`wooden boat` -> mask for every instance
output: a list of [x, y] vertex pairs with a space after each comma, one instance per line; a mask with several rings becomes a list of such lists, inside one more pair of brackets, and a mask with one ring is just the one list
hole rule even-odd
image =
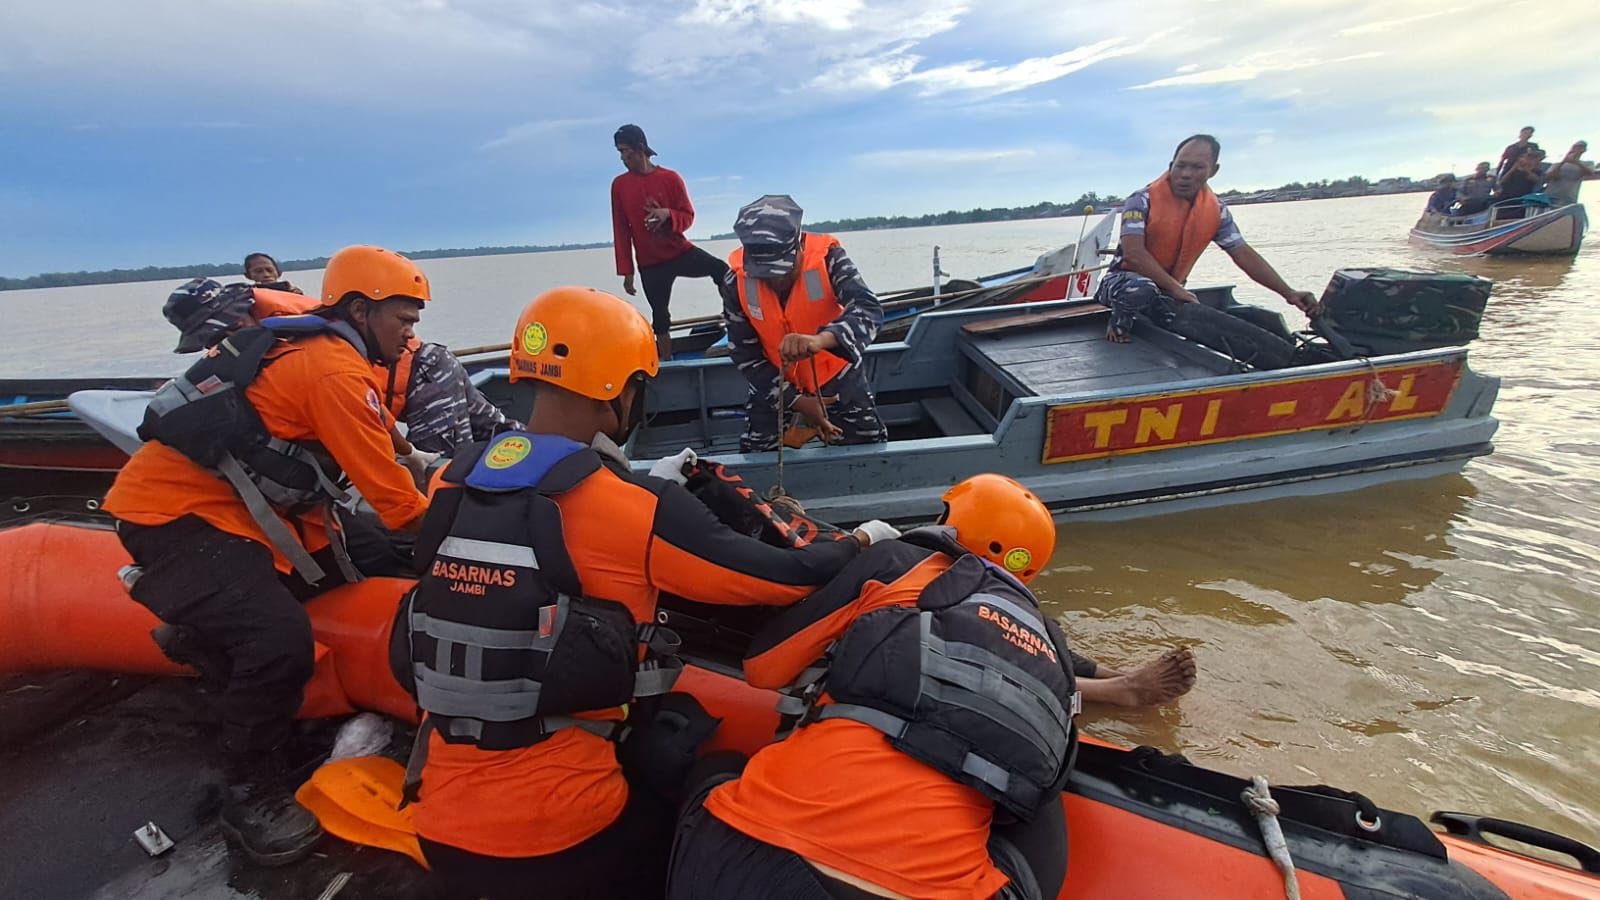
[[1553, 208], [1541, 199], [1541, 194], [1498, 203], [1481, 212], [1464, 216], [1442, 216], [1426, 212], [1410, 233], [1411, 242], [1418, 245], [1438, 248], [1465, 255], [1535, 254], [1570, 255], [1578, 251], [1589, 224], [1585, 208], [1580, 202]]
[[[66, 398], [74, 392], [92, 390], [152, 390], [169, 376], [132, 378], [0, 380], [0, 497], [53, 491], [55, 482], [109, 485], [110, 476], [126, 461], [126, 455], [81, 421], [67, 407]], [[903, 337], [920, 314], [935, 309], [957, 309], [1092, 296], [1098, 282], [1098, 256], [1111, 243], [1113, 217], [1107, 216], [1085, 231], [1080, 241], [1039, 256], [1034, 264], [978, 278], [942, 282], [935, 247], [934, 285], [884, 294], [886, 317], [879, 341], [893, 341]], [[726, 336], [718, 315], [689, 319], [675, 327], [672, 342], [675, 359], [684, 360], [726, 355]], [[465, 366], [474, 373], [504, 367], [506, 345], [462, 350]]]
[[[897, 522], [930, 522], [940, 511], [945, 487], [978, 472], [999, 471], [1025, 483], [1057, 514], [1119, 518], [1283, 496], [1348, 490], [1386, 481], [1457, 472], [1472, 458], [1491, 452], [1497, 422], [1490, 414], [1500, 381], [1470, 370], [1464, 345], [1380, 354], [1272, 371], [1244, 371], [1236, 360], [1140, 321], [1130, 345], [1105, 342], [1106, 309], [1090, 301], [932, 312], [919, 317], [902, 342], [870, 347], [865, 364], [891, 437], [887, 444], [825, 447], [819, 444], [778, 452], [738, 453], [747, 385], [728, 360], [692, 360], [666, 365], [652, 385], [647, 421], [630, 447], [641, 468], [688, 445], [733, 467], [760, 489], [779, 486], [824, 520], [848, 524], [878, 517]], [[488, 373], [482, 390], [496, 402], [509, 400], [503, 371]], [[1231, 287], [1200, 289], [1202, 302], [1224, 308], [1232, 303]]]
[[[314, 856], [289, 868], [263, 871], [232, 860], [204, 797], [217, 763], [212, 734], [197, 718], [192, 688], [177, 679], [105, 679], [11, 675], [0, 700], [10, 731], [6, 766], [0, 769], [0, 840], [29, 852], [9, 854], [0, 871], [0, 894], [7, 896], [76, 896], [141, 900], [174, 896], [303, 898], [348, 885], [358, 897], [427, 898], [422, 871], [407, 857], [325, 839]], [[1068, 824], [1067, 872], [1061, 898], [1108, 897], [1252, 900], [1285, 897], [1284, 879], [1264, 851], [1260, 827], [1240, 799], [1245, 780], [1143, 748], [1132, 751], [1085, 738], [1061, 799]], [[1600, 897], [1600, 852], [1571, 838], [1517, 823], [1462, 813], [1435, 813], [1432, 818], [1446, 833], [1434, 833], [1420, 819], [1341, 791], [1273, 785], [1272, 792], [1302, 898], [1405, 898], [1456, 900]], [[148, 638], [156, 618], [125, 595], [115, 571], [128, 559], [110, 530], [38, 523], [0, 532], [0, 617], [0, 674], [69, 669], [157, 675], [182, 674]], [[330, 591], [307, 604], [316, 643], [316, 668], [301, 710], [302, 718], [338, 717], [362, 708], [413, 723], [415, 707], [388, 672], [390, 624], [409, 581], [376, 578]], [[771, 739], [777, 722], [776, 695], [741, 681], [737, 659], [761, 609], [725, 610], [731, 621], [706, 620], [707, 608], [664, 597], [664, 621], [682, 634], [688, 667], [678, 684], [724, 721], [706, 749], [755, 751]], [[132, 832], [153, 820], [178, 842], [175, 849], [153, 862], [133, 843]], [[1577, 866], [1543, 861], [1495, 846], [1484, 835], [1513, 838]], [[401, 734], [388, 750], [402, 755], [408, 739]]]

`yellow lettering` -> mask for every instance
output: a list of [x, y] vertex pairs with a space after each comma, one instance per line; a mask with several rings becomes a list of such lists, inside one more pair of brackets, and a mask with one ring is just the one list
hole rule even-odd
[[1084, 416], [1084, 428], [1095, 431], [1094, 447], [1099, 448], [1105, 448], [1109, 446], [1112, 428], [1122, 424], [1127, 421], [1127, 409], [1116, 409], [1089, 413]]
[[1415, 374], [1407, 374], [1401, 378], [1400, 383], [1389, 405], [1390, 412], [1400, 412], [1413, 409], [1417, 403], [1417, 398], [1411, 394], [1416, 378]]
[[1211, 436], [1215, 432], [1222, 402], [1220, 399], [1214, 399], [1208, 402], [1206, 411], [1200, 431], [1200, 436]]
[[1182, 403], [1174, 403], [1167, 406], [1164, 412], [1155, 407], [1141, 407], [1138, 421], [1135, 442], [1141, 444], [1148, 442], [1152, 435], [1161, 440], [1173, 440], [1180, 421], [1182, 410]]
[[1365, 410], [1366, 382], [1363, 378], [1351, 382], [1338, 402], [1325, 418], [1326, 422], [1360, 415]]
[[1267, 414], [1271, 417], [1281, 417], [1293, 415], [1297, 408], [1297, 400], [1289, 400], [1271, 403]]

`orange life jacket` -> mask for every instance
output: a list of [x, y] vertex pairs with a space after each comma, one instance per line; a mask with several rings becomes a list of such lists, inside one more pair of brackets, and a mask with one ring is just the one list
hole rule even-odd
[[396, 362], [391, 365], [373, 364], [374, 374], [380, 385], [385, 385], [384, 404], [396, 421], [403, 420], [409, 388], [409, 383], [413, 370], [417, 351], [422, 343], [420, 338], [414, 337], [407, 344], [406, 350]]
[[1221, 205], [1215, 194], [1205, 186], [1192, 203], [1179, 198], [1172, 192], [1168, 176], [1164, 174], [1147, 186], [1150, 201], [1144, 238], [1146, 247], [1159, 265], [1180, 283], [1185, 282], [1196, 261], [1215, 237], [1221, 222]]
[[291, 315], [302, 315], [314, 312], [322, 306], [320, 299], [316, 297], [310, 297], [290, 291], [285, 291], [255, 286], [252, 290], [253, 302], [251, 316], [258, 321], [269, 317]]
[[826, 268], [827, 253], [840, 243], [832, 235], [809, 233], [803, 235], [794, 284], [786, 304], [782, 303], [769, 281], [745, 275], [743, 247], [733, 250], [728, 263], [734, 271], [741, 305], [749, 322], [759, 336], [765, 357], [804, 393], [815, 394], [848, 366], [848, 361], [831, 352], [823, 351], [810, 360], [801, 360], [785, 369], [778, 351], [783, 338], [790, 333], [814, 335], [838, 318], [843, 311]]

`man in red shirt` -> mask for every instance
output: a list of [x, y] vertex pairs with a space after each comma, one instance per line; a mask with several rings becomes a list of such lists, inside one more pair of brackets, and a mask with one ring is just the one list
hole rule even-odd
[[651, 308], [652, 326], [660, 359], [671, 359], [669, 305], [673, 282], [679, 277], [710, 277], [717, 285], [729, 269], [723, 261], [691, 243], [684, 235], [694, 221], [694, 210], [680, 174], [652, 163], [654, 154], [640, 126], [629, 124], [617, 129], [613, 141], [627, 171], [616, 177], [610, 187], [617, 271], [624, 279], [624, 290], [631, 296], [636, 295], [634, 268], [635, 255], [646, 300]]

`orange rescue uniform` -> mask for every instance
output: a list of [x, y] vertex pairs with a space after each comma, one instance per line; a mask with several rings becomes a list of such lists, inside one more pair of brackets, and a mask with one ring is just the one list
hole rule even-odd
[[[1009, 879], [993, 864], [987, 846], [994, 806], [990, 799], [891, 746], [881, 730], [847, 719], [830, 719], [807, 725], [785, 739], [756, 753], [738, 779], [712, 790], [704, 805], [721, 822], [751, 837], [899, 894], [931, 900], [963, 900], [992, 897]], [[745, 676], [752, 686], [782, 688], [817, 661], [861, 616], [894, 605], [915, 606], [924, 588], [954, 563], [946, 554], [934, 553], [902, 574], [867, 580], [854, 601], [813, 622], [779, 644], [744, 661]]]
[[[856, 541], [822, 542], [800, 550], [782, 550], [739, 535], [719, 523], [703, 505], [679, 485], [647, 486], [605, 466], [568, 491], [554, 496], [561, 513], [566, 548], [586, 594], [624, 604], [637, 622], [653, 622], [660, 590], [705, 602], [730, 605], [785, 605], [800, 600], [844, 566], [857, 553]], [[565, 850], [599, 833], [621, 816], [629, 790], [610, 740], [569, 727], [532, 746], [515, 750], [489, 751], [431, 736], [414, 823], [420, 837], [482, 855], [509, 858], [543, 856]], [[608, 711], [588, 718], [621, 718], [621, 711]], [[447, 482], [439, 490], [461, 490]]]
[[[269, 351], [262, 369], [245, 394], [271, 435], [287, 440], [322, 444], [389, 528], [399, 529], [424, 513], [427, 503], [405, 468], [396, 463], [371, 364], [341, 337], [323, 334], [286, 341]], [[290, 564], [269, 541], [228, 482], [169, 447], [154, 441], [146, 443], [120, 471], [103, 505], [114, 517], [139, 525], [162, 525], [192, 513], [222, 531], [248, 538], [271, 548], [278, 571], [292, 572]], [[328, 545], [319, 513], [313, 512], [289, 526], [296, 527], [308, 550], [314, 552]]]

